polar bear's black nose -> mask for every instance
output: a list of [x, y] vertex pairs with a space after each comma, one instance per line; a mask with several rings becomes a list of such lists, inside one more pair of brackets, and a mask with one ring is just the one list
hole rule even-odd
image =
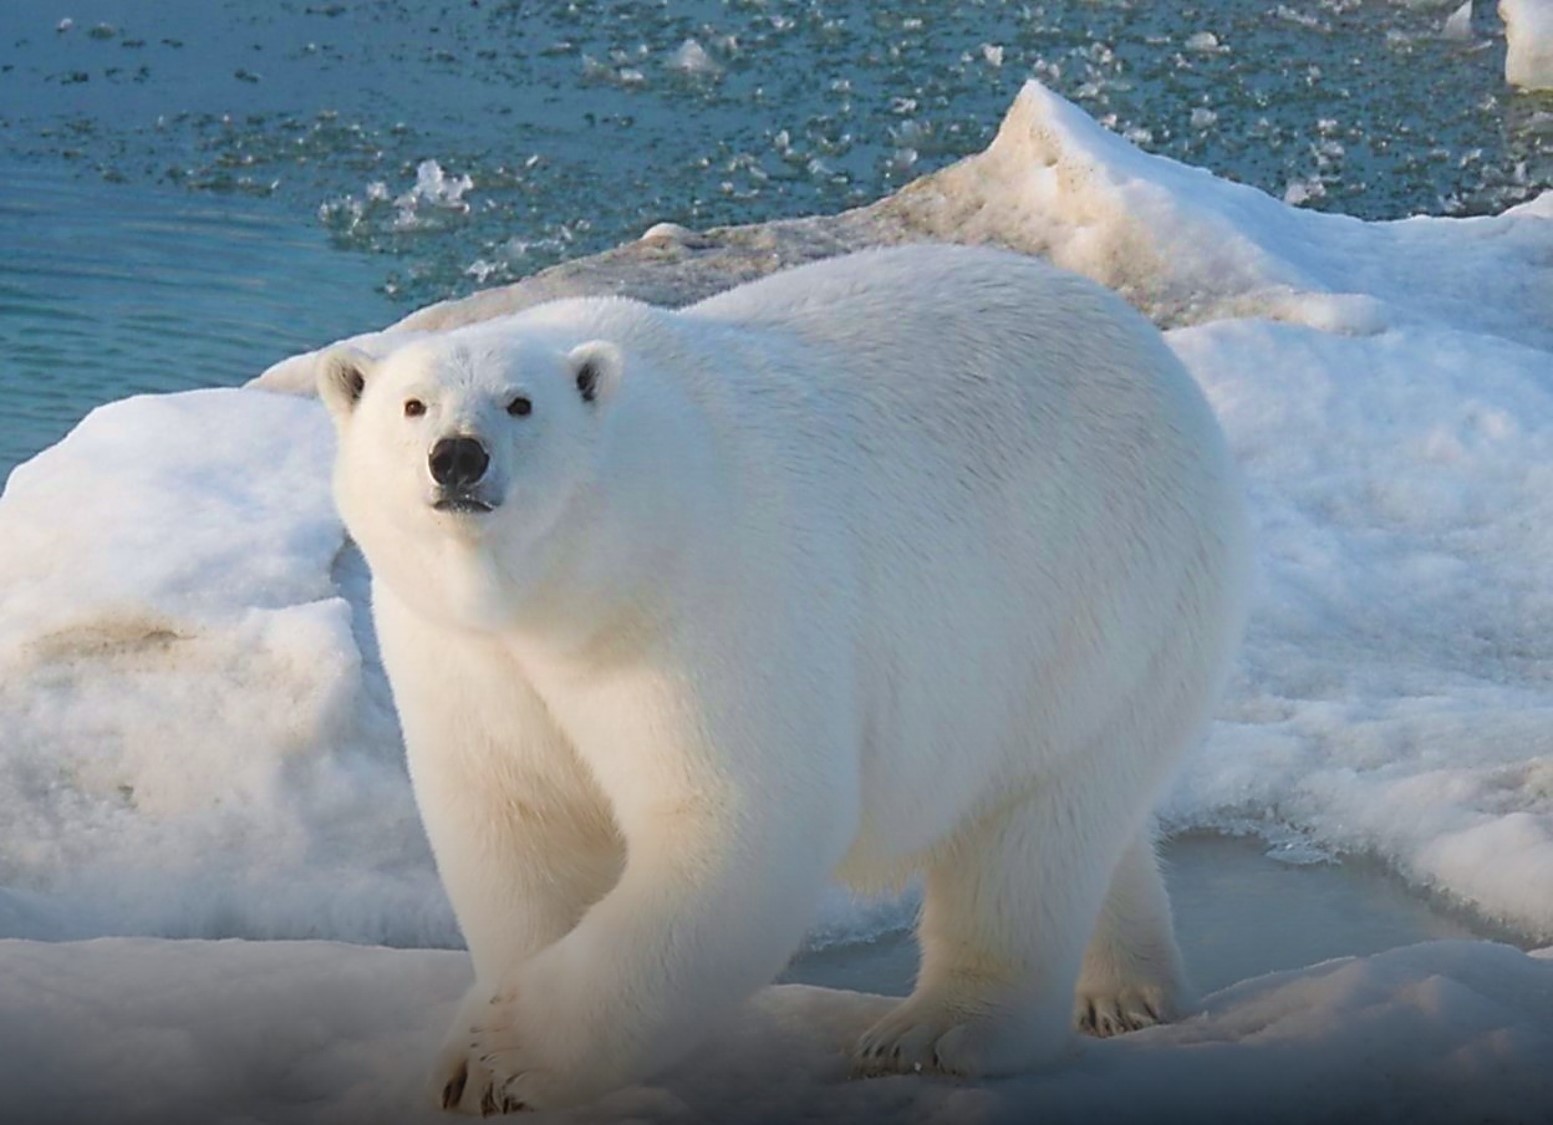
[[449, 488], [466, 488], [478, 482], [484, 474], [489, 464], [489, 456], [484, 446], [476, 438], [462, 437], [444, 438], [436, 442], [430, 453], [429, 466], [432, 477], [437, 484]]

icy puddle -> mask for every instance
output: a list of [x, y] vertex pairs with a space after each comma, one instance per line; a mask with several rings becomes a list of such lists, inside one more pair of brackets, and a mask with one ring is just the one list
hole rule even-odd
[[[1249, 978], [1276, 971], [1299, 968], [1337, 957], [1364, 955], [1429, 940], [1486, 938], [1520, 944], [1513, 936], [1440, 909], [1414, 893], [1383, 868], [1361, 862], [1293, 864], [1270, 857], [1260, 840], [1194, 833], [1172, 839], [1163, 850], [1180, 943], [1191, 979], [1204, 995]], [[891, 934], [869, 943], [833, 946], [796, 958], [781, 980], [892, 995], [909, 993], [917, 966], [917, 947], [909, 934]]]

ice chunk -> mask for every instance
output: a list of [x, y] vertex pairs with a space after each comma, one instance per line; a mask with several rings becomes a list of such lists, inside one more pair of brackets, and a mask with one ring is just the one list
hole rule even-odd
[[695, 38], [686, 38], [670, 57], [667, 64], [670, 68], [692, 75], [704, 77], [711, 77], [721, 73], [721, 67]]
[[1472, 34], [1472, 8], [1473, 0], [1463, 0], [1460, 6], [1454, 10], [1444, 23], [1442, 32], [1445, 37], [1455, 39], [1469, 39]]

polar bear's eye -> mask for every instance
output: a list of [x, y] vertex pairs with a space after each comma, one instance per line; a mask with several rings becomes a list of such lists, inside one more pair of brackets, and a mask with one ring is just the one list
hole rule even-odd
[[403, 409], [405, 417], [418, 417], [423, 415], [426, 410], [425, 404], [421, 400], [412, 398], [405, 401]]
[[533, 408], [530, 400], [523, 396], [515, 396], [508, 404], [506, 408], [508, 414], [514, 416], [525, 416], [531, 413]]

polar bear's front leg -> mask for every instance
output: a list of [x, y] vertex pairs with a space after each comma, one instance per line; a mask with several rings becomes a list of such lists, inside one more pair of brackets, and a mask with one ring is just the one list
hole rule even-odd
[[[482, 1109], [478, 1089], [486, 1075], [469, 1061], [470, 1032], [515, 964], [523, 963], [568, 933], [617, 880], [624, 864], [623, 851], [602, 800], [565, 745], [538, 725], [527, 730], [521, 746], [511, 741], [489, 747], [498, 760], [476, 763], [479, 746], [458, 753], [446, 740], [432, 752], [420, 753], [412, 736], [410, 757], [416, 792], [441, 875], [474, 962], [476, 978], [451, 1025], [432, 1072], [432, 1095], [445, 1108]], [[526, 690], [516, 683], [508, 688], [509, 700]]]
[[444, 1108], [491, 1112], [492, 1103], [481, 1101], [490, 1074], [470, 1057], [471, 1028], [484, 1017], [512, 965], [526, 962], [569, 932], [591, 904], [600, 899], [618, 877], [623, 861], [620, 846], [602, 815], [568, 799], [576, 796], [568, 790], [554, 792], [540, 771], [511, 768], [505, 775], [506, 784], [494, 782], [482, 787], [465, 779], [461, 816], [426, 817], [441, 869], [477, 972], [440, 1048], [431, 1076], [432, 1098]]
[[619, 878], [624, 862], [623, 847], [602, 793], [522, 673], [497, 644], [470, 635], [451, 635], [414, 617], [385, 589], [376, 593], [377, 620], [403, 726], [414, 793], [441, 877], [473, 960], [476, 979], [453, 1022], [431, 1073], [432, 1097], [446, 1108], [479, 1109], [480, 1074], [469, 1067], [470, 1028], [512, 969], [564, 936]]
[[850, 839], [851, 821], [835, 796], [847, 788], [806, 777], [797, 794], [789, 746], [773, 746], [754, 755], [786, 766], [775, 772], [753, 768], [747, 754], [735, 765], [689, 753], [668, 761], [659, 749], [630, 748], [636, 764], [610, 790], [627, 843], [627, 864], [621, 879], [570, 934], [512, 971], [471, 1031], [470, 1074], [483, 1074], [490, 1088], [465, 1091], [463, 1104], [508, 1110], [572, 1105], [641, 1079], [675, 1062], [780, 969], [802, 939], [830, 873]]
[[480, 978], [490, 987], [517, 960], [525, 959], [564, 935], [619, 877], [625, 856], [604, 795], [516, 661], [496, 638], [444, 627], [416, 614], [382, 583], [373, 584], [374, 617], [404, 736], [413, 791], [441, 878]]

